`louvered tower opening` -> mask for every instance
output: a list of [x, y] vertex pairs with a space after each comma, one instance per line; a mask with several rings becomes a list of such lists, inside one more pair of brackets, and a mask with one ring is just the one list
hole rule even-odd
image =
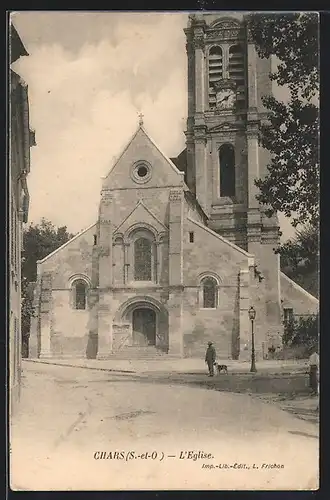
[[242, 45], [236, 44], [238, 45], [231, 46], [229, 50], [229, 78], [234, 80], [237, 85], [237, 104], [239, 108], [243, 108], [245, 103], [245, 76], [244, 53]]
[[209, 56], [209, 61], [208, 59], [209, 66], [208, 71], [209, 69], [209, 105], [210, 109], [214, 109], [216, 106], [216, 94], [215, 90], [213, 86], [214, 82], [220, 80], [223, 76], [223, 56], [221, 47], [217, 46], [210, 47]]

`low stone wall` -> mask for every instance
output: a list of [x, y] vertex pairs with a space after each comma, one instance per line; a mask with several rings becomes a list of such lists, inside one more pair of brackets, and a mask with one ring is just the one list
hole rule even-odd
[[308, 359], [308, 358], [310, 354], [308, 350], [308, 347], [304, 346], [297, 346], [295, 347], [284, 347], [283, 349], [276, 351], [272, 354], [268, 352], [266, 360], [267, 359], [286, 360], [303, 359]]

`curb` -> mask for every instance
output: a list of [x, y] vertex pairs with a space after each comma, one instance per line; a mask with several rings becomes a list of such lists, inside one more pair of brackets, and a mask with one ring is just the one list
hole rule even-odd
[[[252, 374], [245, 372], [232, 372], [225, 377], [221, 377], [215, 376], [210, 380], [207, 378], [206, 382], [217, 382], [222, 379], [227, 380], [232, 377], [236, 375], [242, 377], [246, 379], [255, 380], [264, 380], [286, 378], [293, 378], [299, 376], [303, 376], [307, 375], [303, 372], [289, 373], [279, 373], [275, 374], [273, 373], [265, 374], [259, 373], [261, 374]], [[171, 372], [172, 377], [188, 376], [186, 375], [193, 376], [202, 376], [207, 377], [207, 373], [201, 373]], [[168, 372], [154, 372], [155, 375], [168, 375]]]
[[[263, 379], [275, 378], [288, 377], [292, 377], [300, 375], [306, 375], [306, 373], [304, 372], [281, 372], [275, 373], [271, 372], [267, 373], [261, 373], [263, 372], [253, 374], [248, 372], [232, 372], [225, 376], [231, 376], [235, 375], [244, 376], [248, 378]], [[203, 373], [190, 373], [182, 372], [182, 374], [187, 375], [203, 375]], [[215, 376], [214, 377], [215, 380], [219, 380], [220, 378], [221, 377]], [[175, 372], [179, 375], [181, 373], [179, 372]]]
[[[99, 371], [117, 373], [121, 373], [149, 375], [151, 374], [158, 375], [164, 375], [185, 376], [187, 375], [192, 376], [205, 375], [207, 372], [187, 372], [165, 371], [139, 371], [98, 367], [94, 367], [83, 365], [79, 365], [68, 363], [62, 363], [54, 361], [50, 362], [26, 358], [22, 360], [32, 363], [77, 368]], [[306, 375], [306, 371], [284, 372], [255, 373], [234, 371], [229, 373], [228, 376], [237, 375], [260, 380], [272, 378], [291, 377], [299, 375]], [[214, 380], [219, 380], [219, 377], [214, 377]], [[227, 375], [222, 375], [222, 377], [227, 376]]]
[[76, 368], [80, 368], [99, 371], [113, 372], [122, 373], [137, 373], [137, 372], [130, 370], [124, 370], [107, 368], [97, 367], [91, 367], [83, 365], [78, 365], [66, 363], [52, 362], [42, 361], [25, 358], [23, 360], [31, 363], [60, 366]]

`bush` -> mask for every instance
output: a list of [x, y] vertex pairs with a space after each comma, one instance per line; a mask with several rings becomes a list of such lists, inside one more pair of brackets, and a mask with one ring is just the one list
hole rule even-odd
[[294, 349], [301, 348], [301, 351], [306, 350], [306, 355], [309, 355], [314, 349], [318, 347], [319, 339], [319, 320], [318, 315], [312, 315], [308, 316], [302, 316], [291, 320], [284, 325], [283, 345], [286, 349], [290, 348]]
[[305, 359], [309, 357], [310, 353], [308, 348], [304, 346], [294, 346], [288, 347], [284, 346], [281, 350], [277, 351], [273, 354], [272, 359], [279, 360], [294, 360]]

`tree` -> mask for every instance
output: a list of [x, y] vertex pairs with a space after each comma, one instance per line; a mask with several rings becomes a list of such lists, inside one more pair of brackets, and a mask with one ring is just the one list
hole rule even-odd
[[22, 277], [21, 287], [22, 299], [21, 313], [22, 317], [22, 353], [23, 357], [28, 357], [28, 342], [31, 322], [31, 318], [34, 314], [33, 305], [33, 285], [37, 277], [37, 261], [45, 257], [52, 252], [71, 239], [74, 235], [68, 232], [66, 226], [56, 228], [51, 222], [43, 218], [40, 224], [35, 225], [31, 224], [23, 233]]
[[317, 228], [310, 225], [303, 228], [297, 232], [295, 238], [284, 243], [279, 250], [281, 257], [281, 270], [289, 277], [295, 281], [314, 296], [318, 297], [319, 293], [319, 234]]
[[33, 298], [33, 284], [28, 282], [27, 277], [22, 277], [21, 286], [21, 295], [22, 299], [21, 304], [21, 322], [22, 344], [22, 357], [27, 359], [28, 355], [28, 347], [31, 319], [34, 315]]
[[30, 282], [35, 281], [37, 276], [37, 261], [45, 257], [71, 239], [74, 235], [68, 232], [66, 226], [56, 228], [51, 222], [43, 218], [40, 224], [35, 225], [31, 224], [23, 233], [23, 244], [22, 275], [24, 277]]
[[280, 102], [272, 96], [263, 96], [263, 104], [269, 110], [268, 123], [262, 125], [260, 131], [260, 142], [272, 155], [265, 178], [256, 180], [256, 184], [260, 191], [257, 197], [260, 203], [266, 205], [266, 215], [271, 216], [277, 211], [281, 211], [288, 217], [292, 217], [292, 224], [295, 228], [299, 224], [311, 224], [317, 227], [319, 216], [319, 156], [318, 152], [319, 112], [315, 102], [318, 98], [319, 82], [318, 56], [319, 52], [318, 35], [318, 15], [314, 13], [287, 13], [283, 14], [251, 14], [248, 18], [248, 26], [258, 54], [262, 58], [277, 57], [280, 61], [275, 72], [269, 77], [280, 86], [287, 86], [289, 94], [288, 103]]

